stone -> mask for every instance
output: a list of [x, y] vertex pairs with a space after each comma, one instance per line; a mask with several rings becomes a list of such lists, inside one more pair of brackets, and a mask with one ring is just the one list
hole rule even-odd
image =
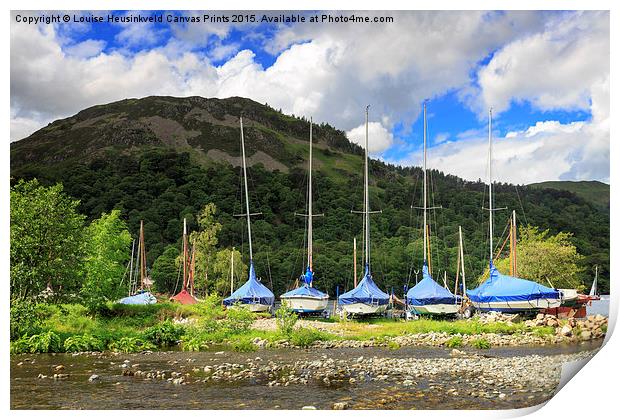
[[303, 405], [302, 410], [316, 410], [316, 407], [312, 406], [304, 406]]
[[560, 335], [567, 337], [571, 336], [572, 334], [572, 328], [568, 325], [564, 325], [560, 330]]
[[338, 402], [334, 403], [332, 408], [335, 410], [344, 410], [348, 408], [348, 403], [346, 402]]
[[65, 366], [63, 365], [58, 365], [54, 367], [55, 372], [56, 371], [60, 371], [65, 369]]
[[88, 379], [89, 383], [90, 382], [98, 381], [100, 379], [99, 375], [95, 374], [92, 374]]

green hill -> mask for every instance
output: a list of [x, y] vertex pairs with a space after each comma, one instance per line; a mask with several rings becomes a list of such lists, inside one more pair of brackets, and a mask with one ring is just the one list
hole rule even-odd
[[610, 200], [610, 185], [597, 181], [548, 181], [545, 182], [530, 184], [531, 187], [538, 188], [546, 188], [558, 190], [563, 190], [572, 192], [581, 197], [587, 201], [605, 209], [609, 210]]
[[[248, 156], [252, 212], [263, 213], [253, 220], [254, 258], [257, 272], [278, 295], [292, 285], [304, 266], [304, 218], [294, 216], [305, 208], [309, 122], [244, 98], [212, 99], [198, 98], [147, 97], [91, 107], [65, 119], [56, 121], [25, 139], [11, 143], [11, 180], [38, 178], [43, 184], [62, 182], [67, 192], [81, 201], [80, 211], [91, 220], [115, 208], [120, 210], [134, 236], [144, 219], [149, 268], [168, 246], [180, 247], [183, 218], [187, 216], [190, 230], [196, 228], [195, 216], [209, 201], [218, 205], [217, 219], [222, 225], [218, 247], [237, 247], [246, 252], [244, 222], [233, 215], [242, 213], [239, 163], [240, 149], [238, 118], [243, 113]], [[315, 152], [315, 211], [326, 214], [314, 224], [314, 265], [317, 283], [334, 297], [337, 285], [340, 291], [353, 285], [352, 238], [361, 238], [361, 217], [350, 210], [361, 210], [363, 190], [363, 149], [349, 142], [343, 131], [324, 124], [314, 126]], [[404, 284], [413, 285], [415, 270], [422, 264], [421, 213], [414, 207], [421, 206], [421, 168], [401, 167], [374, 160], [370, 164], [370, 200], [372, 209], [383, 211], [371, 217], [372, 264], [375, 280], [385, 290], [402, 291]], [[583, 265], [588, 271], [595, 263], [601, 267], [600, 279], [609, 278], [609, 213], [571, 191], [497, 183], [494, 196], [497, 206], [517, 210], [519, 223], [528, 223], [554, 232], [574, 232], [573, 241], [584, 258]], [[459, 225], [463, 228], [468, 278], [477, 278], [487, 265], [487, 215], [482, 209], [487, 186], [434, 170], [430, 172], [432, 202], [443, 207], [430, 213], [433, 273], [454, 278]], [[494, 232], [502, 234], [510, 211], [496, 212]], [[592, 276], [584, 271], [583, 281], [589, 284]]]

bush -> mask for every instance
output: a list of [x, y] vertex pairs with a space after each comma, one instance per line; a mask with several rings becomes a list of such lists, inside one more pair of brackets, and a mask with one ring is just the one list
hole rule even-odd
[[185, 329], [183, 326], [174, 324], [171, 320], [166, 320], [145, 330], [143, 336], [145, 339], [154, 344], [160, 346], [169, 346], [177, 344], [181, 337], [185, 333]]
[[290, 340], [293, 345], [301, 347], [308, 347], [315, 342], [320, 341], [326, 339], [325, 334], [316, 329], [306, 328], [300, 328], [293, 331], [290, 336]]
[[291, 336], [298, 318], [297, 314], [292, 311], [288, 306], [284, 300], [281, 306], [275, 311], [277, 328], [280, 333], [281, 334], [287, 337]]
[[190, 336], [186, 335], [181, 338], [181, 347], [182, 351], [186, 351], [197, 352], [206, 349], [209, 347], [205, 342], [204, 337], [200, 336], [201, 335], [195, 336]]
[[401, 346], [397, 342], [393, 341], [389, 341], [387, 347], [391, 350], [396, 350], [400, 348]]
[[28, 340], [28, 351], [31, 353], [53, 353], [62, 351], [62, 347], [61, 340], [58, 334], [52, 331], [48, 331], [42, 333], [31, 336]]
[[463, 341], [461, 337], [457, 336], [452, 337], [446, 341], [445, 346], [449, 348], [455, 348], [462, 347], [463, 343]]
[[491, 348], [491, 345], [486, 339], [482, 338], [477, 338], [479, 339], [475, 339], [471, 342], [471, 346], [480, 349], [487, 349]]
[[239, 339], [236, 341], [232, 343], [232, 347], [233, 351], [240, 352], [252, 352], [257, 350], [259, 348], [248, 338], [242, 338], [244, 339]]
[[30, 348], [29, 341], [30, 337], [28, 336], [24, 336], [16, 340], [11, 342], [10, 345], [10, 353], [13, 354], [19, 354], [28, 353], [30, 352]]
[[154, 350], [156, 346], [138, 337], [123, 337], [119, 339], [110, 343], [109, 349], [113, 351], [125, 353], [131, 353], [138, 352], [146, 350]]
[[97, 338], [91, 335], [87, 334], [81, 335], [75, 335], [67, 338], [64, 342], [64, 348], [66, 352], [72, 352], [95, 351], [101, 351], [105, 350], [105, 346], [103, 342]]
[[16, 340], [23, 336], [36, 334], [40, 332], [41, 328], [41, 316], [35, 304], [29, 301], [16, 300], [12, 300], [10, 306], [10, 340]]
[[232, 307], [228, 308], [224, 322], [224, 328], [229, 332], [233, 334], [243, 333], [248, 332], [255, 318], [253, 314], [246, 308], [236, 304]]

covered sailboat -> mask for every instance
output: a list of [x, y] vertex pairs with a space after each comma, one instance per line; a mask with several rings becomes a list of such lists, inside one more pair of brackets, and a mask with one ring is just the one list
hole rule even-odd
[[241, 216], [245, 216], [247, 221], [250, 263], [248, 280], [228, 297], [223, 300], [224, 306], [231, 306], [237, 304], [243, 305], [253, 312], [261, 312], [268, 311], [272, 308], [275, 298], [274, 294], [258, 280], [255, 272], [253, 259], [251, 223], [250, 219], [251, 215], [249, 205], [249, 198], [247, 180], [246, 160], [242, 117], [240, 117], [241, 146], [242, 152], [242, 160], [244, 179], [245, 205], [246, 214]]
[[368, 182], [368, 106], [366, 112], [365, 164], [364, 204], [362, 212], [364, 216], [364, 240], [365, 262], [365, 274], [361, 281], [357, 284], [355, 288], [339, 296], [338, 303], [341, 309], [345, 314], [362, 315], [381, 314], [385, 311], [389, 302], [389, 295], [381, 290], [374, 282], [372, 278], [370, 264], [370, 231], [369, 214], [371, 213], [369, 205]]
[[492, 111], [489, 110], [488, 136], [489, 144], [488, 166], [489, 184], [489, 278], [474, 290], [467, 290], [467, 295], [476, 309], [486, 311], [515, 312], [522, 312], [537, 311], [552, 308], [558, 308], [561, 304], [561, 291], [544, 286], [532, 281], [500, 274], [493, 263], [493, 212], [492, 189]]
[[518, 312], [537, 311], [541, 309], [554, 308], [560, 306], [560, 291], [542, 285], [536, 282], [501, 274], [491, 261], [490, 266], [490, 277], [478, 287], [472, 290], [467, 290], [467, 295], [477, 309], [489, 311], [510, 312]]
[[193, 261], [190, 262], [188, 250], [187, 227], [186, 219], [184, 219], [183, 228], [183, 277], [182, 290], [177, 294], [171, 297], [170, 299], [185, 305], [186, 304], [193, 304], [197, 303], [197, 299], [193, 295], [194, 278], [193, 275]]
[[147, 275], [146, 264], [146, 256], [144, 236], [144, 225], [141, 219], [138, 246], [138, 251], [136, 255], [136, 269], [139, 269], [139, 273], [140, 281], [139, 286], [137, 281], [138, 273], [136, 272], [134, 278], [133, 273], [133, 245], [132, 248], [132, 254], [130, 262], [130, 278], [129, 282], [130, 288], [128, 296], [119, 300], [118, 303], [124, 304], [141, 305], [158, 303], [154, 295], [149, 291], [153, 283]]
[[445, 288], [433, 280], [429, 272], [427, 264], [423, 264], [423, 276], [422, 280], [407, 292], [407, 300], [408, 306], [418, 314], [429, 314], [436, 315], [453, 314], [457, 313], [461, 303], [461, 296], [455, 295]]
[[427, 260], [428, 250], [430, 248], [427, 225], [427, 189], [426, 142], [427, 136], [426, 103], [424, 103], [424, 123], [423, 172], [424, 179], [423, 198], [423, 216], [424, 220], [423, 225], [423, 237], [424, 241], [423, 248], [423, 279], [413, 287], [407, 291], [407, 301], [409, 308], [419, 314], [429, 314], [438, 315], [455, 314], [459, 310], [461, 298], [453, 294], [445, 287], [438, 284], [431, 276]]
[[295, 312], [304, 313], [316, 313], [321, 312], [326, 309], [328, 302], [329, 295], [313, 287], [314, 274], [312, 269], [313, 263], [313, 226], [312, 221], [314, 216], [312, 203], [313, 199], [312, 192], [312, 118], [310, 124], [309, 168], [308, 197], [308, 229], [307, 252], [307, 265], [305, 273], [300, 278], [302, 285], [280, 296], [283, 302], [286, 302], [290, 309]]

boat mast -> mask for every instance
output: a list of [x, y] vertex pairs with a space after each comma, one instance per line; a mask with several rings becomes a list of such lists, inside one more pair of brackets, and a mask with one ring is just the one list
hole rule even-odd
[[492, 265], [493, 259], [493, 217], [492, 194], [492, 138], [491, 134], [492, 128], [492, 108], [489, 109], [488, 130], [488, 138], [489, 148], [488, 163], [489, 185], [489, 233], [490, 265]]
[[183, 240], [182, 238], [183, 244], [183, 285], [182, 290], [185, 290], [187, 286], [187, 266], [188, 258], [187, 233], [186, 218], [184, 218], [183, 223]]
[[144, 289], [144, 283], [146, 276], [146, 258], [144, 238], [144, 234], [143, 219], [140, 222], [140, 236], [139, 240], [140, 262], [140, 273], [141, 289]]
[[366, 106], [366, 115], [365, 158], [365, 182], [364, 197], [365, 237], [365, 265], [370, 273], [370, 243], [369, 245], [370, 237], [369, 232], [370, 228], [369, 223], [369, 210], [368, 176], [369, 178], [368, 171], [368, 117], [370, 104]]
[[459, 241], [460, 255], [461, 269], [461, 273], [463, 289], [463, 295], [465, 298], [466, 294], [466, 284], [464, 266], [464, 255], [463, 246], [462, 233], [462, 229], [460, 225], [459, 227]]
[[426, 151], [427, 133], [427, 109], [426, 102], [425, 100], [423, 107], [424, 118], [423, 123], [423, 176], [424, 181], [423, 190], [423, 215], [424, 235], [423, 254], [424, 264], [428, 264], [427, 257], [427, 237], [428, 239], [427, 230], [427, 155]]
[[190, 270], [190, 274], [188, 280], [189, 285], [190, 293], [192, 296], [194, 294], [194, 290], [195, 268], [195, 243], [193, 243], [192, 246], [191, 257]]
[[234, 292], [234, 253], [235, 249], [233, 246], [231, 253], [231, 273], [230, 278], [231, 296]]
[[597, 289], [598, 271], [598, 265], [596, 265], [595, 268], [595, 277], [593, 283], [591, 287], [590, 294], [588, 295], [592, 296], [596, 296], [597, 294]]
[[517, 211], [513, 210], [512, 215], [512, 244], [511, 248], [512, 252], [512, 275], [516, 277], [518, 275], [517, 272], [517, 240], [516, 217], [516, 212]]
[[313, 135], [312, 126], [312, 116], [310, 119], [310, 130], [309, 153], [309, 173], [308, 196], [308, 251], [307, 249], [308, 256], [308, 260], [307, 264], [312, 273], [313, 265], [312, 252], [313, 242], [312, 219], [313, 221], [312, 192], [312, 133]]
[[242, 117], [240, 117], [241, 142], [242, 152], [243, 167], [244, 181], [244, 185], [246, 208], [246, 212], [248, 232], [249, 249], [250, 259], [250, 265], [252, 264], [253, 260], [251, 229], [248, 192], [247, 179], [246, 161], [243, 128], [243, 124]]
[[357, 258], [356, 253], [357, 255], [356, 237], [354, 237], [353, 244], [353, 256], [354, 280], [354, 287], [357, 287]]
[[132, 242], [132, 247], [130, 263], [129, 276], [129, 295], [132, 295], [133, 272], [133, 264], [135, 245], [135, 239], [133, 239]]

